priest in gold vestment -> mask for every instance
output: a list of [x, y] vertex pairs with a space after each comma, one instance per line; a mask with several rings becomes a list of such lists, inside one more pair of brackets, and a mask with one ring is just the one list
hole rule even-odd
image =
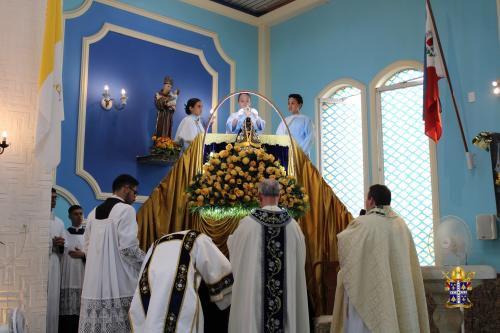
[[412, 236], [404, 220], [390, 208], [391, 191], [385, 185], [372, 185], [369, 191], [366, 202], [367, 214], [356, 219], [342, 232], [338, 234], [338, 244], [340, 269], [338, 276], [331, 332], [360, 333], [370, 332], [377, 333], [389, 333], [406, 332], [422, 333], [429, 332], [429, 323], [423, 281], [420, 266]]

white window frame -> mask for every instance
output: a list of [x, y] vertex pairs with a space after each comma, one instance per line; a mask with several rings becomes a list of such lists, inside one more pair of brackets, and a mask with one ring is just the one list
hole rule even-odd
[[[349, 78], [343, 78], [331, 82], [323, 89], [318, 93], [315, 99], [315, 123], [318, 124], [316, 130], [317, 143], [316, 148], [316, 157], [317, 155], [316, 165], [318, 165], [321, 175], [323, 175], [323, 162], [322, 164], [323, 149], [321, 140], [322, 138], [322, 131], [323, 125], [321, 119], [321, 101], [330, 98], [333, 93], [342, 88], [350, 86], [360, 90], [362, 126], [363, 139], [362, 137], [363, 153], [363, 173], [364, 177], [363, 181], [364, 187], [364, 196], [366, 196], [370, 184], [369, 175], [369, 171], [370, 165], [369, 161], [368, 122], [367, 98], [366, 93], [366, 86], [360, 82]], [[355, 214], [358, 212], [350, 212]]]
[[[381, 103], [381, 92], [398, 88], [403, 88], [422, 84], [421, 81], [401, 83], [385, 87], [386, 81], [400, 71], [407, 69], [411, 69], [418, 70], [423, 72], [423, 65], [415, 61], [398, 61], [388, 66], [377, 74], [370, 84], [370, 124], [371, 130], [372, 174], [372, 183], [384, 184], [383, 147]], [[439, 185], [437, 163], [437, 152], [436, 145], [433, 141], [429, 139], [429, 148], [431, 173], [432, 206], [433, 214], [433, 232], [435, 237], [435, 231], [440, 219], [439, 202]], [[439, 258], [435, 255], [435, 265], [441, 264]]]

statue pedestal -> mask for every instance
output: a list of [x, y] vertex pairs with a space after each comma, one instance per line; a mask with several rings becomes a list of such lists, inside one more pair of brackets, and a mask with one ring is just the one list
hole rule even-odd
[[152, 155], [138, 156], [136, 157], [138, 163], [145, 164], [155, 165], [166, 166], [170, 166], [172, 165], [179, 159], [180, 155], [170, 155], [150, 154]]

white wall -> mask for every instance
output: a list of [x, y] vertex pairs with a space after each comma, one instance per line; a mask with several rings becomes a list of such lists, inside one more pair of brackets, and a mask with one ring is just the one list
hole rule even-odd
[[[12, 144], [0, 157], [0, 240], [7, 245], [0, 245], [0, 324], [5, 318], [1, 309], [19, 302], [16, 298], [22, 298], [30, 325], [30, 332], [45, 332], [45, 322], [48, 254], [48, 222], [50, 207], [50, 197], [51, 175], [41, 170], [33, 154], [36, 123], [37, 85], [41, 40], [43, 28], [43, 1], [23, 0], [0, 0], [0, 131], [7, 130]], [[3, 297], [5, 291], [14, 292], [14, 299], [7, 302]], [[23, 224], [27, 225], [27, 234], [23, 234]], [[26, 240], [23, 248], [24, 236]]]

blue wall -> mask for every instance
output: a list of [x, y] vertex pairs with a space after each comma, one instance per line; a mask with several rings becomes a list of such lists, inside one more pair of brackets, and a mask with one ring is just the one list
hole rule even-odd
[[[167, 172], [166, 168], [149, 166], [137, 166], [134, 160], [135, 156], [145, 154], [151, 142], [150, 138], [155, 120], [153, 94], [162, 87], [163, 75], [168, 74], [174, 77], [174, 88], [181, 88], [177, 114], [174, 123], [174, 131], [183, 114], [182, 107], [187, 98], [196, 96], [203, 98], [206, 114], [211, 108], [211, 78], [202, 70], [198, 58], [187, 54], [180, 56], [182, 52], [162, 54], [171, 50], [145, 42], [143, 46], [131, 45], [123, 46], [123, 35], [111, 33], [104, 39], [111, 39], [105, 43], [92, 44], [90, 53], [84, 169], [91, 172], [104, 192], [110, 192], [112, 175], [127, 171], [143, 180], [140, 194], [148, 195], [152, 189]], [[82, 45], [82, 38], [96, 34], [106, 22], [201, 50], [212, 68], [219, 74], [219, 100], [230, 92], [230, 66], [219, 53], [213, 39], [208, 36], [99, 3], [94, 1], [90, 8], [81, 16], [66, 20], [63, 79], [65, 104], [65, 119], [63, 126], [62, 160], [57, 172], [57, 184], [65, 188], [78, 198], [86, 213], [99, 203], [89, 184], [75, 174]], [[123, 1], [152, 13], [179, 20], [205, 29], [218, 35], [222, 49], [236, 64], [235, 89], [257, 89], [257, 28], [175, 1]], [[122, 87], [126, 89], [129, 96], [129, 104], [122, 114], [117, 111], [104, 112], [98, 108], [98, 103], [104, 84], [108, 84], [115, 98], [119, 97], [119, 92]], [[124, 126], [122, 134], [130, 133], [136, 138], [126, 137], [115, 141], [113, 147], [105, 148], [113, 137], [111, 133], [119, 131], [120, 121], [135, 114], [134, 127]], [[129, 156], [126, 161], [106, 153], [106, 149], [116, 149], [121, 143]], [[64, 11], [77, 9], [84, 1], [64, 0]], [[221, 113], [218, 118], [219, 128], [224, 128], [225, 118]], [[177, 68], [168, 68], [170, 58], [177, 61], [170, 62]], [[146, 116], [142, 119], [138, 118], [141, 108]], [[157, 74], [151, 71], [154, 65], [158, 66]], [[96, 164], [101, 154], [107, 157]], [[180, 66], [183, 61], [191, 64], [186, 67]], [[158, 57], [163, 57], [165, 62], [158, 61]], [[148, 72], [140, 76], [141, 70]], [[106, 134], [106, 126], [111, 132]]]
[[[139, 194], [148, 196], [170, 169], [166, 166], [139, 164], [136, 160], [137, 156], [148, 155], [152, 142], [151, 137], [155, 131], [157, 113], [152, 96], [163, 87], [164, 76], [168, 74], [174, 79], [174, 90], [180, 88], [177, 104], [177, 109], [173, 117], [172, 135], [175, 135], [177, 127], [186, 114], [183, 107], [189, 98], [194, 97], [200, 98], [206, 106], [203, 116], [207, 124], [212, 96], [212, 78], [200, 61], [198, 56], [117, 33], [111, 32], [98, 42], [91, 45], [89, 52], [89, 65], [84, 152], [84, 169], [91, 174], [107, 193], [112, 191], [108, 188], [118, 173], [135, 174], [140, 183]], [[128, 93], [129, 99], [125, 110], [117, 110], [104, 111], [100, 104], [103, 88], [105, 84], [114, 89], [110, 92], [115, 99], [115, 103], [119, 102], [120, 90], [123, 86]], [[110, 162], [116, 166], [112, 168], [109, 167]], [[115, 56], [118, 49], [120, 56]], [[225, 117], [219, 114], [219, 119]]]
[[[217, 34], [224, 50], [236, 63], [236, 90], [248, 89], [257, 91], [258, 83], [257, 71], [258, 65], [257, 49], [258, 41], [258, 35], [257, 28], [199, 8], [182, 2], [178, 0], [117, 0], [117, 2], [140, 8], [149, 12], [178, 20], [209, 30]], [[64, 0], [64, 10], [69, 11], [78, 8], [85, 1], [81, 0]]]
[[[68, 210], [71, 205], [72, 204], [63, 197], [64, 196], [58, 195], [57, 198], [56, 206], [53, 212], [55, 216], [59, 217], [63, 222], [65, 226], [67, 229], [70, 225], [71, 227], [71, 222], [69, 219], [68, 214]], [[88, 212], [84, 212], [85, 216], [86, 216]]]
[[[286, 95], [291, 92], [300, 92], [306, 100], [302, 112], [314, 118], [314, 99], [320, 91], [332, 81], [343, 78], [350, 78], [360, 81], [368, 87], [372, 79], [385, 67], [398, 60], [412, 60], [423, 62], [425, 19], [424, 0], [394, 0], [374, 1], [352, 0], [335, 0], [276, 26], [271, 29], [271, 80], [273, 99], [279, 102], [280, 109], [286, 109]], [[433, 2], [438, 27], [460, 109], [468, 143], [480, 131], [500, 131], [500, 99], [491, 93], [491, 81], [500, 77], [500, 53], [497, 9], [495, 0], [470, 1], [462, 0], [442, 0]], [[475, 154], [476, 168], [471, 171], [467, 170], [458, 127], [445, 81], [441, 80], [444, 132], [438, 147], [439, 194], [441, 215], [456, 215], [465, 220], [472, 230], [475, 239], [475, 215], [496, 212], [489, 155], [471, 144], [470, 150]], [[477, 264], [491, 264], [500, 272], [500, 240], [490, 241], [479, 241], [474, 239], [472, 254], [468, 261]], [[466, 99], [469, 91], [475, 91], [477, 101], [469, 104]], [[311, 159], [317, 160], [315, 152]]]
[[[271, 83], [273, 98], [282, 110], [286, 110], [286, 96], [291, 92], [300, 92], [306, 101], [302, 112], [314, 118], [314, 98], [329, 82], [342, 78], [356, 79], [367, 86], [382, 69], [398, 60], [412, 60], [423, 62], [423, 49], [425, 12], [422, 0], [387, 0], [381, 1], [335, 0], [271, 28]], [[500, 132], [500, 99], [491, 94], [490, 82], [500, 76], [500, 51], [496, 0], [467, 1], [463, 0], [441, 0], [432, 2], [438, 26], [462, 116], [467, 139], [469, 143], [474, 135], [483, 130]], [[466, 221], [475, 235], [475, 215], [496, 212], [489, 155], [470, 144], [470, 149], [475, 155], [476, 169], [467, 171], [458, 128], [446, 84], [443, 79], [441, 83], [444, 132], [438, 147], [439, 194], [441, 215], [457, 215]], [[183, 21], [217, 33], [225, 52], [236, 61], [236, 88], [257, 90], [258, 77], [257, 49], [258, 41], [256, 28], [174, 0], [121, 0], [121, 2], [158, 14]], [[68, 140], [63, 145], [63, 160], [58, 171], [58, 183], [62, 176], [74, 173], [74, 150], [76, 145], [77, 103], [73, 96], [70, 104], [66, 103], [66, 118], [62, 132]], [[68, 92], [67, 84], [79, 86], [81, 39], [69, 42], [66, 38], [64, 83], [67, 103]], [[474, 241], [470, 263], [493, 265], [500, 272], [500, 241]], [[87, 212], [97, 203], [89, 186], [82, 180], [73, 178], [66, 184], [61, 184], [77, 196]], [[126, 14], [114, 9], [106, 12], [104, 17], [89, 17], [101, 24], [110, 18], [123, 19]], [[83, 0], [64, 0], [65, 10], [71, 10], [80, 6]], [[132, 29], [141, 30], [151, 28], [148, 23], [134, 21]], [[466, 98], [469, 91], [476, 92], [476, 103], [467, 103]], [[193, 42], [197, 37], [179, 34], [185, 43]], [[96, 32], [91, 29], [81, 27], [87, 36]], [[273, 118], [273, 128], [279, 122]], [[68, 35], [68, 20], [65, 29]], [[316, 161], [316, 153], [311, 158]], [[69, 155], [69, 161], [63, 161]]]

